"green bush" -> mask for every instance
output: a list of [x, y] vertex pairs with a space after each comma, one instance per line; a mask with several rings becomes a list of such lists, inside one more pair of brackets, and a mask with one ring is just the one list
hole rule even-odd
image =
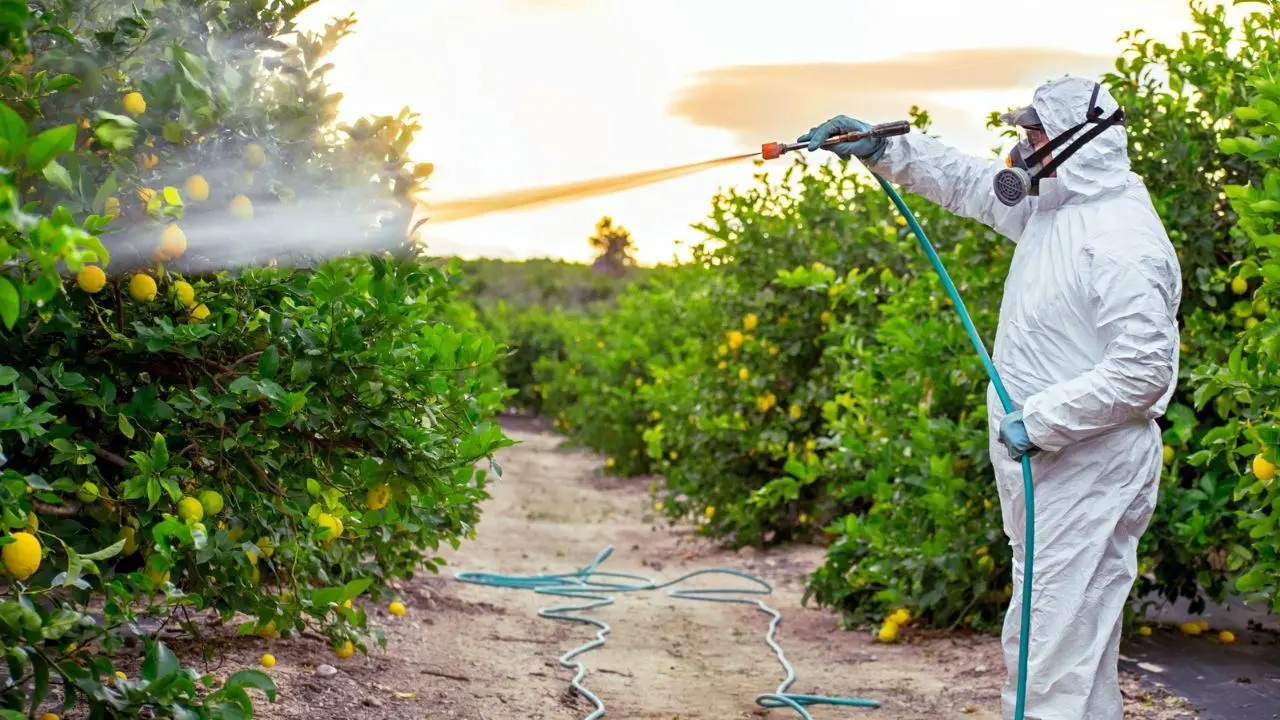
[[[404, 245], [405, 199], [430, 172], [402, 157], [416, 128], [407, 112], [335, 129], [336, 99], [324, 89], [324, 57], [350, 28], [350, 20], [284, 43], [306, 2], [224, 4], [169, 1], [138, 7], [124, 2], [13, 5], [0, 14], [1, 150], [8, 173], [0, 184], [0, 349], [0, 525], [5, 574], [0, 575], [0, 650], [8, 665], [0, 680], [0, 716], [34, 716], [59, 680], [63, 705], [94, 717], [134, 717], [146, 707], [167, 717], [244, 718], [252, 711], [249, 687], [276, 696], [272, 681], [258, 670], [234, 674], [217, 690], [148, 636], [140, 676], [118, 680], [114, 655], [144, 618], [167, 620], [198, 634], [187, 613], [207, 610], [242, 633], [294, 635], [307, 627], [328, 637], [340, 659], [383, 640], [354, 599], [385, 597], [392, 582], [443, 562], [423, 553], [472, 535], [488, 474], [475, 464], [509, 442], [492, 420], [504, 394], [492, 365], [500, 350], [457, 297], [458, 276], [423, 265]], [[350, 246], [390, 250], [325, 260], [308, 248], [276, 266], [219, 270], [229, 255], [200, 230], [230, 223], [244, 240], [278, 234], [291, 208], [318, 197], [352, 220]]]

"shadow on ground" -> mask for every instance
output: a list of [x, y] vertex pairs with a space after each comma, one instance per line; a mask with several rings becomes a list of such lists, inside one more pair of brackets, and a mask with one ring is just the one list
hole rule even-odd
[[1280, 717], [1280, 639], [1268, 633], [1239, 632], [1236, 644], [1228, 645], [1202, 637], [1189, 638], [1173, 630], [1158, 630], [1151, 636], [1134, 638], [1123, 647], [1121, 667], [1139, 673], [1149, 682], [1161, 685], [1190, 701], [1198, 711], [1201, 720], [1275, 720]]

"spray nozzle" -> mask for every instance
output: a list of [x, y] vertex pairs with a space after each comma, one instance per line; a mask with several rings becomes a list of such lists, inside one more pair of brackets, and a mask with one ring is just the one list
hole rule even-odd
[[[911, 127], [909, 121], [893, 121], [872, 126], [868, 131], [856, 131], [832, 137], [823, 143], [821, 147], [829, 147], [840, 143], [853, 142], [866, 137], [873, 137], [882, 138], [910, 133]], [[807, 143], [798, 142], [796, 143], [764, 143], [761, 153], [764, 160], [769, 160], [779, 158], [783, 153], [807, 147]]]

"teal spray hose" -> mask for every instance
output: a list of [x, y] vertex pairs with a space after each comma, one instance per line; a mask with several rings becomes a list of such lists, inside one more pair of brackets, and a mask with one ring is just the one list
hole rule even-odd
[[[696, 570], [664, 583], [639, 575], [601, 571], [597, 568], [613, 553], [611, 545], [600, 552], [590, 565], [570, 573], [531, 575], [506, 575], [477, 572], [458, 572], [458, 581], [488, 586], [532, 590], [537, 593], [576, 599], [586, 602], [541, 608], [538, 613], [540, 617], [596, 626], [596, 638], [560, 656], [559, 664], [576, 672], [570, 686], [593, 703], [596, 709], [585, 720], [597, 720], [605, 715], [605, 703], [581, 683], [587, 671], [577, 657], [604, 644], [611, 629], [606, 622], [576, 614], [614, 603], [607, 593], [657, 590], [672, 587], [699, 575], [720, 574], [746, 578], [756, 588], [732, 588], [669, 590], [669, 597], [716, 602], [753, 604], [772, 617], [765, 639], [787, 674], [775, 692], [762, 694], [755, 701], [764, 708], [791, 708], [804, 720], [813, 720], [805, 707], [817, 705], [878, 708], [881, 704], [872, 700], [787, 693], [796, 680], [795, 671], [774, 639], [782, 615], [751, 595], [770, 594], [771, 588], [764, 580], [744, 572], [723, 568]], [[1006, 414], [1014, 410], [1012, 401], [955, 286], [929, 239], [898, 192], [878, 174], [874, 177], [907, 222], [955, 306], [969, 338], [981, 360]], [[1029, 455], [1021, 459], [1026, 517], [1015, 720], [1024, 720], [1031, 608], [1034, 549], [1034, 487]], [[910, 130], [904, 121], [877, 126], [866, 134], [881, 136], [902, 134]], [[781, 153], [805, 146], [800, 143], [786, 145], [771, 143], [764, 146], [764, 159], [777, 158]], [[827, 140], [824, 146], [857, 140], [865, 134], [853, 133]]]

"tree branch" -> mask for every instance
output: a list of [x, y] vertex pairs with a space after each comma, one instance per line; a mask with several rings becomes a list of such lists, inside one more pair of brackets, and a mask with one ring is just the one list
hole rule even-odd
[[92, 450], [93, 454], [100, 459], [104, 460], [121, 468], [127, 468], [129, 465], [128, 461], [122, 457], [103, 448], [95, 446]]

